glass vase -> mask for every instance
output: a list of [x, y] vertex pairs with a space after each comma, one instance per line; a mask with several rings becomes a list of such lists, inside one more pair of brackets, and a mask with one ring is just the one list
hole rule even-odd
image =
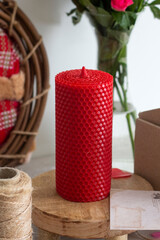
[[[126, 117], [129, 134], [133, 152], [134, 155], [134, 139], [131, 121], [131, 118], [135, 122], [136, 118], [136, 114], [135, 110], [129, 111], [129, 106], [127, 93], [128, 89], [127, 68], [127, 45], [129, 41], [130, 36], [133, 27], [127, 30], [123, 29], [118, 26], [114, 26], [114, 20], [112, 16], [105, 15], [101, 14], [94, 14], [86, 13], [92, 25], [94, 26], [97, 39], [98, 47], [98, 69], [109, 73], [113, 76], [114, 80], [114, 98], [115, 98], [115, 92], [117, 93], [121, 107], [121, 111], [126, 112]], [[113, 111], [119, 111], [116, 108], [115, 99], [113, 100]]]

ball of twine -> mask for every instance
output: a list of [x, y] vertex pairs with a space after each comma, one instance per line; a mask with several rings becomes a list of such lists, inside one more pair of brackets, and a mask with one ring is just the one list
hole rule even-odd
[[31, 217], [32, 201], [31, 202], [32, 187], [31, 178], [25, 173], [21, 171], [15, 169], [9, 168], [0, 168], [0, 240], [27, 240], [32, 239], [31, 221]]

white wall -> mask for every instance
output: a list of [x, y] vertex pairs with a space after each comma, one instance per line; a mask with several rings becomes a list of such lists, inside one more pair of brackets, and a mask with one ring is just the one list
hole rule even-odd
[[[18, 0], [17, 2], [24, 12], [28, 15], [43, 37], [48, 54], [50, 66], [50, 80], [51, 88], [45, 113], [37, 139], [37, 149], [35, 153], [36, 157], [47, 155], [54, 154], [54, 112], [55, 108], [54, 95], [54, 79], [56, 74], [64, 70], [79, 68], [83, 66], [87, 68], [96, 69], [97, 49], [96, 39], [94, 34], [94, 30], [89, 23], [87, 18], [84, 16], [80, 24], [74, 27], [71, 20], [72, 19], [65, 14], [68, 12], [74, 7], [71, 0]], [[149, 10], [147, 10], [139, 16], [139, 19], [134, 29], [129, 43], [128, 52], [129, 87], [129, 99], [135, 105], [138, 112], [141, 111], [153, 108], [158, 108], [160, 104], [160, 24], [160, 20], [155, 20]], [[121, 127], [122, 128], [116, 127], [116, 136], [127, 135], [127, 128]], [[121, 123], [118, 118], [114, 120], [116, 125], [124, 125], [121, 119]]]

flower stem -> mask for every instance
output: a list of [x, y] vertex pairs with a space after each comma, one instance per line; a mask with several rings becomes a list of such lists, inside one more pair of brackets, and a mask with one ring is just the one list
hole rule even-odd
[[114, 85], [116, 89], [120, 102], [123, 108], [124, 108], [124, 104], [120, 91], [117, 83], [115, 82], [117, 81], [114, 81]]
[[132, 111], [134, 112], [131, 112], [131, 115], [134, 122], [135, 124], [137, 116], [136, 111]]
[[126, 116], [128, 127], [130, 138], [132, 147], [133, 157], [134, 155], [134, 139], [131, 125], [131, 121], [130, 117], [131, 113], [128, 113]]
[[[131, 120], [131, 116], [135, 124], [136, 119], [136, 116], [135, 111], [132, 112], [128, 113], [127, 112], [126, 117], [128, 128], [129, 134], [131, 143], [133, 156], [134, 156], [134, 138], [132, 129]], [[128, 107], [127, 94], [127, 90], [125, 89], [123, 84], [119, 84], [121, 88], [123, 94], [123, 98], [121, 95], [119, 90], [119, 93], [117, 92], [120, 99], [121, 104], [124, 110], [124, 111], [128, 111]], [[120, 65], [119, 67], [119, 71], [118, 69], [120, 81], [118, 82], [121, 82], [121, 77], [124, 78], [124, 75], [120, 73]]]

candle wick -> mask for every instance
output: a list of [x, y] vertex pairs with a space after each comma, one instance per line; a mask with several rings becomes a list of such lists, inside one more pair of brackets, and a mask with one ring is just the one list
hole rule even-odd
[[87, 72], [85, 67], [83, 65], [80, 76], [82, 78], [87, 78], [88, 76]]

